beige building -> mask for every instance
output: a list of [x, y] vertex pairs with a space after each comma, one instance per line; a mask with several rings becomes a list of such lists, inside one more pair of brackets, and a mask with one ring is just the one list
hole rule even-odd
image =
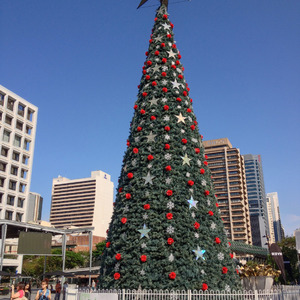
[[245, 172], [243, 157], [240, 154], [239, 149], [233, 148], [230, 142], [227, 138], [204, 141], [205, 153], [208, 156], [207, 161], [212, 174], [215, 190], [217, 196], [222, 219], [223, 219], [228, 238], [235, 241], [243, 242], [247, 244], [252, 244], [251, 228], [250, 223], [249, 207], [248, 203]]
[[267, 197], [266, 203], [267, 205], [268, 224], [269, 228], [269, 244], [275, 243], [275, 236], [273, 224], [274, 223], [273, 219], [272, 208], [272, 204], [270, 200], [271, 199]]
[[91, 177], [71, 180], [67, 178], [59, 176], [58, 178], [53, 179], [52, 190], [52, 197], [50, 219], [51, 224], [58, 228], [83, 227], [94, 227], [95, 229], [92, 235], [106, 237], [106, 231], [108, 228], [111, 218], [113, 210], [113, 191], [114, 185], [109, 174], [99, 171], [92, 171]]

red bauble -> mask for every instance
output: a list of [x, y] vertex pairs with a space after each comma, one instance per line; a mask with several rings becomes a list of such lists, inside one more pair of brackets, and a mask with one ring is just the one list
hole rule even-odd
[[188, 181], [188, 185], [193, 186], [194, 185], [194, 181], [190, 180]]
[[157, 119], [156, 118], [155, 116], [151, 116], [150, 118], [152, 121]]
[[172, 47], [173, 48], [175, 49], [176, 48], [176, 44], [173, 44]]
[[142, 95], [144, 97], [145, 97], [149, 94], [147, 92], [143, 92]]
[[142, 263], [143, 262], [146, 262], [147, 260], [147, 256], [145, 255], [141, 255], [140, 259]]
[[167, 34], [168, 39], [169, 38], [172, 38], [172, 35], [171, 34]]
[[171, 68], [176, 69], [176, 66], [175, 65], [171, 65]]
[[155, 55], [158, 56], [159, 55], [159, 51], [155, 51]]
[[149, 210], [150, 208], [150, 204], [145, 204], [144, 207], [145, 210]]
[[189, 107], [187, 110], [188, 113], [191, 113], [192, 111]]
[[161, 43], [161, 47], [164, 48], [165, 47], [165, 43]]
[[176, 278], [176, 273], [175, 272], [171, 272], [170, 274], [169, 272], [169, 277], [172, 281], [173, 280]]
[[167, 59], [166, 58], [162, 58], [162, 63], [166, 63], [167, 61]]
[[118, 189], [120, 190], [118, 190], [120, 194], [123, 190], [122, 186], [121, 188]]
[[115, 273], [114, 275], [114, 279], [117, 280], [120, 278], [120, 273]]
[[182, 143], [185, 144], [187, 143], [187, 140], [186, 139], [182, 139]]
[[202, 290], [204, 291], [208, 289], [208, 285], [205, 283], [203, 283], [202, 286]]
[[145, 75], [147, 72], [148, 71], [144, 70], [141, 72]]
[[180, 63], [178, 60], [174, 63], [177, 65], [181, 64]]
[[150, 79], [150, 75], [146, 75], [145, 79], [148, 80]]
[[149, 55], [148, 50], [146, 53], [145, 51], [145, 55], [148, 56]]
[[227, 267], [223, 267], [222, 269], [222, 273], [225, 274], [228, 272], [228, 268]]
[[168, 92], [168, 89], [165, 87], [164, 88], [163, 86], [162, 91], [166, 93]]
[[178, 55], [178, 59], [181, 59], [182, 57], [179, 53]]
[[231, 246], [231, 244], [232, 243], [228, 242], [228, 245]]
[[194, 123], [196, 125], [199, 123], [195, 120]]
[[164, 19], [167, 19], [168, 17], [165, 13], [163, 16]]
[[152, 156], [154, 155], [148, 155], [147, 159], [150, 161], [151, 159], [152, 161], [154, 157]]
[[194, 228], [197, 229], [199, 229], [200, 225], [198, 222], [195, 222], [194, 224]]
[[125, 199], [129, 199], [127, 200], [131, 199], [131, 194], [130, 193], [126, 193], [125, 197], [127, 198]]
[[207, 157], [209, 156], [205, 155], [205, 159], [209, 158]]
[[174, 243], [174, 239], [172, 238], [168, 238], [167, 242], [170, 246], [171, 245]]
[[130, 144], [129, 140], [128, 139], [127, 142], [128, 143], [126, 143], [129, 148]]
[[145, 114], [145, 110], [143, 109], [141, 109], [140, 112], [141, 114]]
[[166, 105], [162, 108], [167, 111], [168, 109], [169, 111], [169, 106], [167, 105]]
[[115, 256], [116, 260], [121, 260], [121, 254], [119, 253], [118, 252]]
[[169, 150], [170, 149], [170, 145], [169, 144], [165, 144], [165, 145], [164, 149]]
[[152, 86], [157, 86], [157, 85], [156, 81], [153, 81], [152, 84]]
[[195, 148], [195, 153], [198, 154], [200, 153], [200, 149], [199, 148]]
[[152, 43], [154, 41], [151, 39], [150, 38], [149, 43]]
[[207, 213], [211, 216], [213, 216], [215, 214], [211, 211], [210, 211]]
[[166, 75], [166, 72], [162, 72], [161, 75], [164, 77], [166, 77], [167, 73]]
[[165, 128], [164, 128], [166, 131], [170, 131], [170, 127], [169, 126], [165, 126]]
[[201, 175], [202, 174], [206, 173], [205, 172], [205, 171], [202, 167], [200, 170]]
[[142, 129], [143, 128], [139, 126], [138, 128], [137, 126], [137, 130], [139, 133]]
[[127, 176], [130, 180], [131, 179], [133, 178], [133, 173], [128, 173]]
[[204, 194], [207, 196], [211, 193], [207, 190], [205, 190]]
[[179, 79], [183, 79], [183, 75], [181, 74], [179, 74], [178, 77]]
[[183, 100], [179, 97], [178, 97], [175, 99], [179, 102], [181, 102]]
[[191, 130], [195, 131], [193, 130], [195, 130], [195, 126], [193, 125], [190, 126]]
[[106, 243], [106, 248], [109, 248], [111, 243], [109, 242]]
[[173, 214], [171, 213], [167, 213], [166, 216], [167, 219], [170, 220], [173, 218]]
[[171, 166], [166, 166], [165, 169], [167, 171], [171, 171], [172, 170]]
[[208, 164], [208, 162], [207, 161], [202, 162], [205, 163], [203, 164], [207, 166]]
[[230, 255], [231, 259], [233, 259], [233, 254], [231, 252]]
[[171, 29], [172, 28], [174, 28], [174, 24], [170, 22]]
[[121, 223], [124, 224], [127, 222], [127, 217], [126, 219], [125, 217], [121, 219]]
[[154, 21], [157, 21], [157, 17], [155, 17]]
[[152, 65], [152, 61], [148, 60], [150, 61], [147, 61], [147, 65], [150, 66]]
[[187, 96], [187, 91], [183, 91], [183, 96]]
[[215, 203], [216, 207], [219, 207], [219, 204], [217, 203]]
[[138, 108], [137, 104], [136, 106], [135, 104], [133, 108], [136, 110]]
[[221, 242], [220, 238], [216, 237], [215, 239], [215, 243], [218, 244], [222, 243]]
[[172, 196], [173, 192], [172, 190], [168, 190], [166, 193], [167, 196]]

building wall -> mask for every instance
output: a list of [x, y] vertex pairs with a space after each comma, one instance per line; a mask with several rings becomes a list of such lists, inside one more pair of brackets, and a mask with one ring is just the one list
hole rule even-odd
[[243, 158], [240, 154], [239, 149], [233, 148], [230, 142], [227, 138], [204, 141], [205, 153], [207, 156], [207, 162], [212, 174], [215, 190], [215, 194], [217, 195], [219, 206], [228, 238], [235, 241], [240, 241], [248, 244], [252, 244], [252, 239], [250, 227], [250, 218], [247, 195], [245, 171]]
[[113, 184], [110, 180], [110, 175], [101, 171], [94, 171], [89, 178], [71, 180], [60, 176], [60, 177], [53, 179], [52, 192], [52, 197], [50, 217], [51, 224], [59, 228], [68, 228], [73, 226], [82, 227], [95, 227], [93, 234], [97, 236], [105, 237], [106, 233], [113, 211]]
[[5, 219], [25, 222], [28, 203], [31, 179], [34, 150], [38, 110], [38, 108], [24, 99], [4, 87], [0, 85], [0, 144], [1, 148], [0, 157], [0, 219]]
[[40, 194], [39, 194], [31, 192], [29, 194], [27, 210], [27, 222], [31, 221], [36, 223], [41, 220], [42, 213], [43, 199]]
[[273, 224], [273, 220], [272, 207], [271, 202], [269, 197], [266, 198], [267, 204], [267, 212], [268, 218], [269, 234], [269, 244], [275, 243], [275, 237]]
[[267, 242], [266, 235], [270, 235], [269, 234], [266, 198], [263, 173], [261, 155], [257, 155], [247, 154], [248, 155], [243, 155], [245, 163], [245, 169], [247, 186], [249, 205], [250, 214], [251, 218], [251, 225], [253, 244], [257, 246], [267, 247]]

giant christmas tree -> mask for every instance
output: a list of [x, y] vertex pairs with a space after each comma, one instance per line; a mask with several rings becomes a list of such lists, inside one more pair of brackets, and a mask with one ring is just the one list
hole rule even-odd
[[169, 21], [166, 6], [162, 3], [157, 12], [142, 73], [137, 100], [134, 106], [134, 114], [131, 124], [127, 147], [123, 162], [112, 220], [109, 227], [105, 250], [102, 259], [99, 281], [100, 288], [187, 289], [229, 290], [238, 288], [238, 276], [232, 262], [232, 256], [219, 213], [210, 172], [206, 160], [197, 121], [193, 111], [192, 100], [189, 96], [189, 89], [183, 74], [184, 69], [180, 61], [181, 57], [173, 38], [173, 24]]

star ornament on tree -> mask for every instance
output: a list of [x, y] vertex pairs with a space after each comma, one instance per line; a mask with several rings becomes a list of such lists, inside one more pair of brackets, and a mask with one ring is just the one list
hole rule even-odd
[[150, 238], [149, 237], [148, 233], [152, 230], [151, 229], [147, 229], [146, 225], [144, 224], [142, 229], [138, 230], [141, 234], [140, 239], [144, 237]]
[[187, 154], [186, 153], [184, 157], [181, 157], [183, 161], [183, 165], [185, 165], [186, 164], [190, 166], [190, 160], [192, 159], [188, 158]]
[[196, 256], [196, 260], [199, 260], [197, 259], [202, 258], [204, 260], [205, 260], [204, 253], [207, 251], [205, 250], [201, 250], [201, 249], [198, 245], [196, 250], [192, 250]]
[[145, 185], [149, 183], [150, 184], [152, 185], [153, 184], [152, 179], [156, 177], [155, 176], [151, 176], [150, 173], [149, 171], [146, 177], [143, 177], [143, 178], [145, 181], [144, 185], [145, 183]]
[[198, 202], [199, 201], [195, 201], [191, 195], [191, 198], [188, 200], [187, 200], [189, 204], [189, 205], [190, 210], [193, 206], [196, 210], [197, 208], [197, 206], [196, 206]]

